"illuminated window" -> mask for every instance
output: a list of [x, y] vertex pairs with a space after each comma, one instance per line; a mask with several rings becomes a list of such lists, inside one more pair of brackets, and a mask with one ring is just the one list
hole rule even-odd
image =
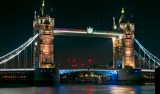
[[49, 51], [49, 49], [46, 45], [43, 49], [44, 54], [45, 53], [48, 53]]

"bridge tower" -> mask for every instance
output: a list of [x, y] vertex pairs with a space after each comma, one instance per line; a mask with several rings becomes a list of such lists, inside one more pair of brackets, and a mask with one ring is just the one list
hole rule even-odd
[[134, 49], [134, 38], [135, 38], [134, 34], [135, 30], [135, 26], [133, 22], [129, 21], [126, 20], [124, 14], [124, 10], [122, 7], [121, 16], [119, 20], [119, 26], [121, 31], [122, 29], [123, 33], [123, 53], [122, 64], [122, 68], [127, 68], [129, 67], [134, 69], [135, 68], [135, 64]]
[[[44, 16], [46, 17], [41, 16], [43, 17], [37, 17], [35, 16], [33, 28], [34, 28], [34, 33], [39, 33], [39, 38], [35, 41], [34, 50], [34, 62], [35, 68], [54, 68], [55, 64], [54, 66], [54, 47], [53, 42], [54, 38], [54, 34], [53, 30], [54, 26], [54, 18], [50, 18], [50, 16], [48, 15]], [[36, 16], [36, 11], [35, 14]]]
[[[113, 37], [112, 39], [113, 49], [113, 69], [121, 69], [122, 68], [122, 64], [123, 50], [123, 37], [121, 36], [117, 37]], [[115, 17], [113, 17], [113, 31], [115, 32], [119, 32], [115, 19]]]
[[44, 7], [45, 5], [44, 0], [43, 0], [41, 12], [41, 17], [38, 16], [37, 18], [36, 13], [35, 11], [33, 24], [34, 34], [37, 34], [38, 32], [39, 36], [38, 39], [35, 40], [34, 49], [34, 59], [33, 59], [35, 71], [35, 81], [39, 81], [43, 82], [48, 81], [55, 81], [56, 78], [58, 81], [58, 76], [56, 66], [54, 62], [54, 46], [53, 42], [54, 38], [54, 18], [52, 18], [48, 15], [45, 15], [44, 17], [45, 12], [44, 11]]
[[[53, 30], [54, 26], [53, 22], [54, 24], [54, 20], [53, 18], [49, 18], [51, 17], [47, 15], [43, 18], [44, 17], [39, 17], [38, 20], [37, 26], [35, 26], [35, 30], [36, 30], [35, 32], [39, 33], [39, 40], [38, 38], [35, 42], [35, 59], [36, 57], [37, 59], [39, 60], [34, 62], [38, 64], [35, 64], [35, 67], [40, 68], [54, 68], [55, 64], [54, 66], [54, 48], [53, 44], [54, 36]], [[37, 53], [39, 54], [36, 54]]]
[[34, 50], [34, 63], [36, 64], [34, 64], [36, 68], [53, 68], [54, 66], [54, 44], [53, 46], [54, 34], [53, 30], [54, 28], [54, 18], [50, 18], [49, 14], [44, 16], [44, 0], [43, 0], [42, 7], [42, 12], [41, 10], [42, 15], [41, 17], [37, 17], [35, 11], [33, 25], [34, 30], [34, 34], [37, 33], [39, 33], [39, 38], [35, 41]]

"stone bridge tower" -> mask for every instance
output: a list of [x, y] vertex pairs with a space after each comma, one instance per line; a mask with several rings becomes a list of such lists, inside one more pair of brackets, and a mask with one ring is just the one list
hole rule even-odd
[[122, 7], [122, 12], [121, 12], [122, 14], [120, 18], [119, 23], [120, 30], [122, 30], [123, 34], [123, 53], [122, 64], [122, 68], [127, 68], [129, 67], [134, 69], [135, 67], [135, 63], [134, 50], [134, 46], [135, 30], [135, 26], [133, 22], [131, 21], [133, 20], [126, 20], [124, 16], [124, 10]]
[[[50, 18], [50, 16], [49, 15], [43, 16], [44, 12], [42, 10], [42, 17], [37, 17], [36, 15], [36, 11], [35, 13], [35, 17], [33, 23], [34, 33], [39, 33], [39, 38], [35, 41], [34, 50], [34, 63], [36, 64], [34, 64], [36, 68], [54, 68], [55, 64], [54, 66], [54, 46], [53, 42], [54, 38], [54, 31], [53, 33], [54, 25], [54, 18]], [[42, 4], [42, 7], [44, 7], [44, 4]]]
[[123, 34], [123, 36], [115, 37], [112, 38], [113, 46], [113, 68], [115, 69], [119, 69], [129, 67], [134, 69], [135, 67], [134, 49], [134, 38], [135, 27], [134, 23], [133, 23], [131, 18], [130, 21], [127, 21], [124, 15], [124, 11], [125, 12], [123, 8], [122, 7], [121, 16], [119, 20], [119, 26], [117, 26], [115, 22], [115, 18], [113, 16], [113, 30], [114, 32], [118, 32], [122, 34]]
[[49, 17], [47, 14], [44, 18], [42, 17], [37, 18], [37, 24], [35, 24], [34, 28], [34, 32], [37, 33], [39, 33], [39, 37], [35, 42], [34, 51], [35, 51], [34, 55], [35, 59], [34, 58], [35, 65], [36, 67], [41, 68], [53, 68], [54, 66], [54, 48], [53, 44], [54, 36], [53, 30], [54, 26], [54, 19]]
[[54, 57], [54, 18], [50, 18], [49, 14], [44, 16], [44, 9], [45, 3], [44, 5], [44, 0], [43, 0], [41, 13], [42, 13], [41, 17], [38, 16], [37, 18], [36, 13], [35, 11], [35, 15], [33, 23], [34, 34], [39, 34], [39, 37], [35, 40], [34, 49], [34, 69], [35, 67], [34, 75], [34, 79], [37, 85], [38, 84], [54, 84], [58, 82], [59, 84], [59, 72], [57, 66], [55, 66]]

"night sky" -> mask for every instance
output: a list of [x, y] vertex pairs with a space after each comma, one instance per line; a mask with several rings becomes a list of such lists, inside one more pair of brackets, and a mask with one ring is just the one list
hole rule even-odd
[[[50, 15], [55, 18], [55, 28], [79, 28], [86, 29], [89, 25], [95, 29], [102, 30], [112, 30], [112, 17], [115, 16], [117, 22], [119, 20], [121, 8], [124, 7], [125, 9], [125, 14], [128, 19], [133, 13], [135, 22], [136, 32], [135, 38], [138, 39], [141, 44], [153, 54], [160, 58], [159, 50], [160, 46], [159, 38], [160, 32], [159, 28], [160, 22], [160, 7], [158, 1], [152, 0], [143, 0], [143, 2], [138, 0], [78, 0], [45, 0], [46, 4], [46, 13]], [[0, 0], [0, 18], [1, 16], [0, 25], [0, 44], [1, 42], [0, 49], [0, 56], [1, 56], [11, 51], [19, 46], [27, 40], [33, 35], [32, 22], [33, 20], [34, 10], [37, 10], [37, 13], [40, 13], [41, 0], [29, 0], [31, 1], [25, 0]], [[56, 51], [55, 52], [55, 58], [56, 62], [67, 62], [68, 59], [72, 59], [74, 58], [78, 60], [85, 63], [88, 58], [93, 58], [97, 62], [103, 63], [108, 61], [112, 61], [112, 57], [108, 57], [112, 54], [111, 48], [112, 50], [111, 39], [96, 38], [92, 38], [70, 37], [56, 36], [55, 43], [57, 44], [55, 47]], [[52, 9], [54, 11], [51, 11], [51, 7]]]

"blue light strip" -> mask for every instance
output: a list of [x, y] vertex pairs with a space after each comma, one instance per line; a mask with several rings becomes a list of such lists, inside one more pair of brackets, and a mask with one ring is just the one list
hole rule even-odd
[[[113, 70], [99, 69], [90, 69], [89, 71], [100, 72], [106, 74], [112, 74], [110, 75], [114, 74], [117, 75], [118, 74], [118, 70]], [[59, 73], [62, 74], [71, 73], [76, 72], [80, 72], [87, 71], [89, 70], [87, 69], [63, 69], [59, 70]]]

